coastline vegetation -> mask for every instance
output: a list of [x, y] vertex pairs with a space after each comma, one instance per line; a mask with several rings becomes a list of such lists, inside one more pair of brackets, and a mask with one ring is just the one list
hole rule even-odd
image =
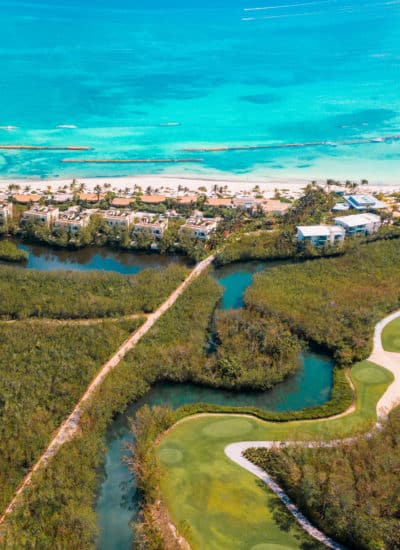
[[72, 271], [66, 272], [44, 272], [11, 268], [0, 266], [0, 319], [52, 318], [57, 319], [68, 319], [114, 317], [137, 313], [149, 313], [155, 310], [184, 279], [188, 272], [187, 268], [177, 265], [171, 265], [166, 268], [145, 270], [135, 275], [127, 276], [110, 272], [99, 272], [81, 273]]
[[129, 333], [141, 324], [141, 319], [126, 321], [105, 321], [101, 324], [83, 325], [61, 325], [54, 322], [24, 321], [0, 324], [0, 507], [3, 508], [9, 501], [18, 484], [43, 451], [53, 432], [71, 410], [99, 368], [119, 345], [128, 337]]
[[379, 431], [374, 432], [373, 437], [361, 437], [348, 443], [342, 443], [332, 448], [315, 447], [310, 449], [301, 446], [267, 449], [249, 449], [246, 453], [246, 457], [266, 471], [282, 485], [284, 489], [305, 514], [322, 530], [349, 548], [360, 550], [393, 549], [398, 547], [400, 537], [399, 504], [400, 422], [400, 408], [391, 413], [388, 420]]
[[7, 240], [0, 240], [0, 261], [16, 263], [23, 263], [29, 260], [29, 254], [25, 251], [18, 249], [16, 245], [12, 242]]
[[396, 239], [360, 245], [350, 254], [335, 258], [304, 262], [300, 264], [277, 266], [256, 275], [252, 285], [245, 294], [246, 307], [262, 315], [275, 315], [299, 337], [323, 347], [333, 355], [336, 363], [342, 366], [349, 366], [354, 362], [367, 358], [371, 349], [371, 334], [374, 326], [381, 318], [400, 307], [400, 264], [398, 260], [400, 251], [400, 241]]

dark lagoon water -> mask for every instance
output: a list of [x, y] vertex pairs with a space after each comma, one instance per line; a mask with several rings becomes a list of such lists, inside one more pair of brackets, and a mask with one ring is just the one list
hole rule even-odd
[[[129, 429], [129, 419], [134, 417], [137, 410], [144, 405], [166, 405], [176, 408], [187, 403], [204, 402], [235, 406], [253, 405], [263, 409], [278, 411], [295, 410], [321, 404], [329, 399], [332, 385], [333, 362], [329, 357], [308, 351], [300, 354], [300, 366], [296, 374], [267, 392], [234, 392], [207, 388], [189, 384], [161, 384], [154, 387], [141, 399], [133, 404], [109, 426], [106, 437], [107, 445], [104, 468], [104, 476], [99, 487], [99, 493], [96, 509], [100, 533], [98, 543], [99, 550], [125, 550], [130, 548], [133, 542], [130, 524], [136, 517], [139, 509], [139, 502], [135, 487], [135, 481], [123, 459], [126, 443], [132, 443], [133, 439]], [[172, 262], [184, 262], [184, 258], [151, 254], [140, 254], [93, 248], [75, 251], [53, 249], [38, 245], [19, 245], [31, 254], [26, 268], [43, 270], [72, 269], [78, 270], [101, 269], [127, 274], [136, 273], [144, 268], [164, 266]], [[242, 307], [245, 289], [251, 284], [254, 274], [263, 269], [268, 269], [268, 264], [260, 262], [248, 262], [229, 265], [213, 271], [213, 276], [225, 288], [219, 307], [225, 309]]]
[[46, 246], [34, 244], [19, 244], [18, 247], [29, 252], [29, 259], [26, 265], [27, 269], [34, 269], [47, 271], [58, 270], [77, 270], [81, 271], [92, 270], [99, 270], [112, 271], [124, 274], [134, 274], [139, 272], [144, 269], [166, 266], [172, 263], [177, 263], [186, 264], [185, 257], [174, 255], [164, 255], [148, 253], [142, 253], [95, 247], [90, 247], [74, 250], [59, 248], [53, 248]]

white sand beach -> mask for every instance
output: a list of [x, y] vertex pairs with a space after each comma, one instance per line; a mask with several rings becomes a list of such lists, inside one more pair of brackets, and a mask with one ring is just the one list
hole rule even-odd
[[[89, 192], [99, 185], [118, 194], [131, 194], [137, 185], [145, 192], [150, 188], [150, 192], [168, 195], [182, 195], [186, 193], [201, 192], [212, 194], [217, 190], [227, 196], [234, 195], [249, 194], [257, 187], [257, 192], [262, 194], [267, 198], [273, 197], [277, 189], [282, 195], [296, 197], [301, 194], [305, 186], [310, 183], [310, 179], [278, 178], [258, 178], [254, 175], [243, 177], [227, 175], [227, 177], [170, 175], [163, 174], [125, 177], [111, 177], [64, 179], [6, 179], [0, 180], [0, 192], [6, 192], [11, 184], [19, 185], [21, 190], [27, 189], [39, 192], [50, 190], [54, 192], [61, 192], [69, 189], [74, 180], [77, 188], [83, 184], [85, 190]], [[392, 183], [369, 183], [358, 187], [364, 192], [376, 192], [387, 193], [400, 192], [400, 179], [398, 184]], [[326, 180], [316, 180], [319, 185], [326, 186]], [[331, 186], [332, 191], [337, 186]]]

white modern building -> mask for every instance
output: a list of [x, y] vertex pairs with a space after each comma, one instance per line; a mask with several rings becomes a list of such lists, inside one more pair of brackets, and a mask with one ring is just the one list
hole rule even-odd
[[381, 217], [378, 215], [370, 213], [363, 213], [365, 214], [360, 214], [337, 217], [334, 220], [336, 225], [340, 226], [345, 229], [346, 233], [349, 235], [364, 235], [371, 234], [375, 232], [380, 228], [381, 224]]
[[131, 210], [111, 209], [100, 213], [110, 227], [114, 227], [122, 229], [128, 229], [133, 223], [137, 214]]
[[23, 213], [22, 220], [24, 222], [32, 222], [36, 223], [38, 222], [43, 223], [47, 225], [51, 225], [58, 219], [59, 215], [59, 209], [58, 207], [36, 205]]
[[151, 213], [140, 212], [136, 212], [134, 216], [133, 232], [133, 236], [141, 231], [147, 232], [145, 231], [151, 232], [155, 239], [160, 239], [163, 237], [164, 233], [168, 226], [168, 220], [166, 217]]
[[220, 218], [205, 218], [201, 212], [196, 212], [192, 217], [188, 218], [184, 225], [181, 225], [180, 232], [186, 232], [193, 238], [201, 240], [208, 240], [212, 234], [216, 232], [218, 224]]
[[94, 212], [90, 210], [83, 210], [78, 206], [74, 206], [63, 212], [60, 212], [59, 217], [54, 224], [54, 229], [58, 229], [62, 228], [67, 230], [70, 233], [75, 234], [84, 228], [89, 224], [91, 214]]
[[350, 207], [357, 210], [381, 209], [385, 209], [389, 206], [387, 204], [377, 199], [372, 195], [362, 194], [355, 194], [348, 196], [345, 198]]
[[6, 224], [8, 220], [12, 217], [13, 208], [13, 204], [12, 203], [0, 202], [0, 225], [2, 225]]
[[315, 246], [323, 246], [328, 245], [332, 246], [343, 242], [345, 237], [345, 232], [344, 228], [338, 226], [316, 225], [310, 226], [297, 226], [297, 241], [304, 243], [308, 242]]

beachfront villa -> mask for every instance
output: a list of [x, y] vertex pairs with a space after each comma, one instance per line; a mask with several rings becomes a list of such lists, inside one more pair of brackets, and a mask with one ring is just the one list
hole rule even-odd
[[12, 217], [13, 208], [13, 204], [10, 202], [11, 203], [4, 202], [0, 202], [0, 225], [3, 225], [7, 223], [8, 219]]
[[90, 217], [93, 212], [92, 210], [81, 210], [80, 207], [75, 206], [70, 208], [64, 212], [60, 212], [58, 219], [54, 223], [54, 229], [64, 229], [73, 234], [77, 233], [88, 225], [90, 220]]
[[102, 211], [101, 214], [104, 219], [109, 226], [113, 228], [128, 229], [133, 223], [137, 214], [130, 210], [121, 210], [113, 208], [106, 211]]
[[297, 226], [297, 238], [298, 242], [304, 243], [308, 242], [315, 246], [323, 246], [328, 245], [332, 246], [343, 242], [345, 237], [345, 229], [339, 226], [314, 225], [310, 226]]
[[155, 239], [160, 239], [163, 237], [164, 233], [168, 226], [168, 219], [164, 216], [162, 216], [155, 214], [140, 212], [135, 212], [134, 215], [133, 232], [133, 236], [139, 232], [151, 232]]
[[370, 213], [363, 213], [365, 214], [350, 215], [346, 216], [336, 217], [334, 220], [337, 226], [341, 226], [345, 230], [347, 235], [365, 235], [374, 233], [380, 228], [381, 224], [381, 217], [378, 215]]
[[57, 220], [59, 216], [59, 208], [50, 206], [45, 206], [35, 205], [25, 212], [23, 213], [22, 220], [24, 222], [43, 223], [49, 226], [53, 224]]
[[180, 232], [186, 232], [193, 238], [201, 240], [208, 240], [216, 231], [218, 223], [221, 218], [207, 218], [200, 212], [196, 212], [193, 216], [188, 219], [185, 224], [180, 227]]
[[389, 206], [387, 204], [377, 199], [371, 195], [366, 195], [357, 194], [346, 197], [347, 202], [350, 207], [357, 210], [381, 209], [385, 209]]
[[207, 199], [206, 203], [208, 206], [215, 207], [219, 207], [232, 208], [233, 206], [232, 198], [221, 198], [211, 197]]

